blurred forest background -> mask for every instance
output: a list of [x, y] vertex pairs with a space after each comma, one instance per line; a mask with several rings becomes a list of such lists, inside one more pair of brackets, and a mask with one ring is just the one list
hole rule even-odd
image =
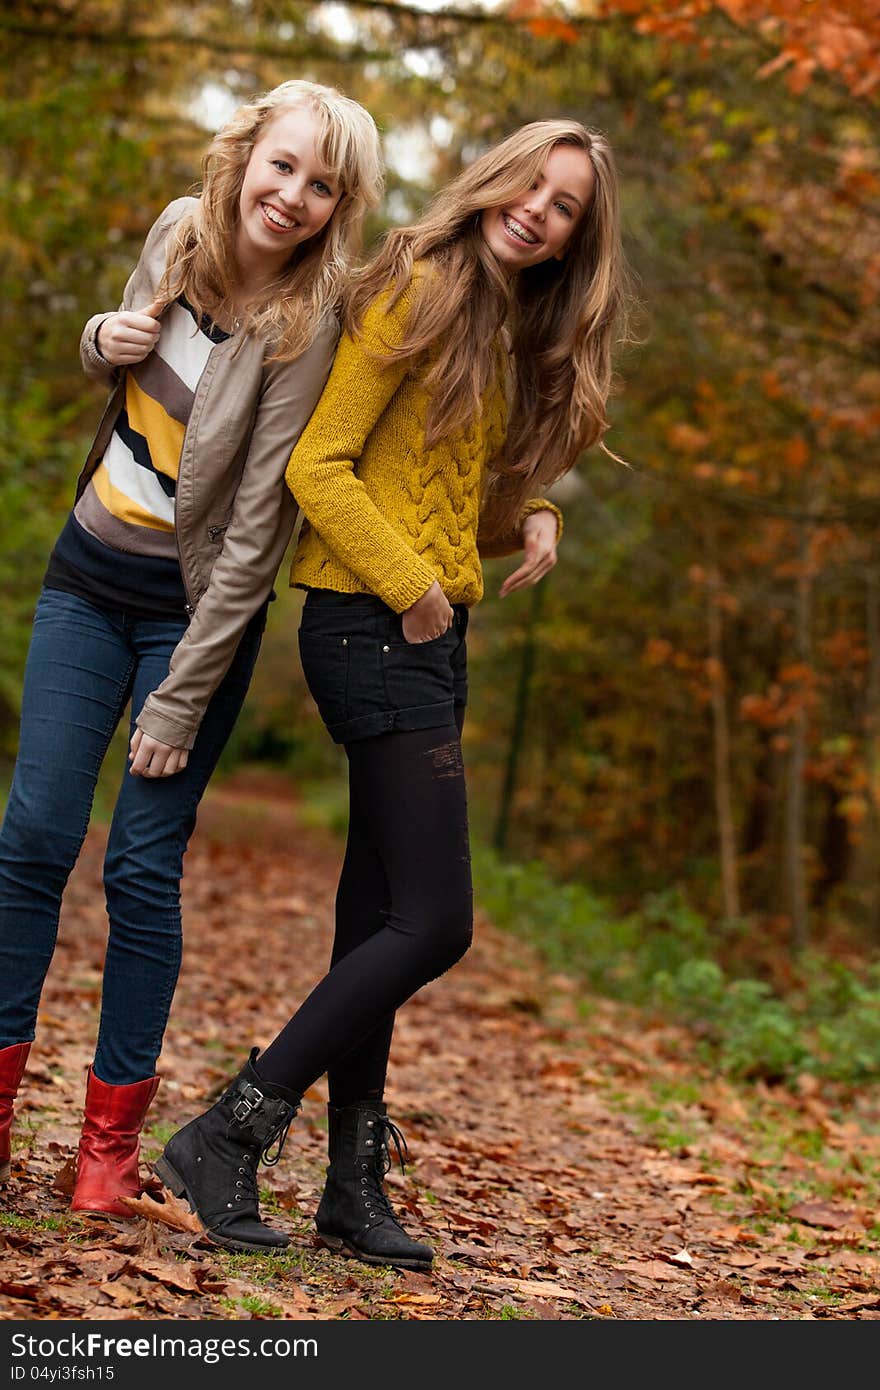
[[[6, 2], [0, 20], [3, 68], [0, 341], [2, 550], [0, 554], [0, 749], [7, 774], [14, 754], [22, 668], [41, 574], [103, 401], [78, 370], [77, 337], [88, 314], [115, 305], [148, 226], [165, 202], [194, 187], [207, 137], [242, 98], [293, 76], [331, 82], [369, 106], [384, 136], [389, 195], [367, 238], [410, 218], [463, 162], [526, 120], [568, 114], [606, 132], [618, 154], [628, 258], [638, 280], [637, 342], [621, 355], [608, 444], [630, 467], [592, 450], [559, 489], [567, 524], [558, 567], [540, 589], [496, 600], [508, 562], [487, 565], [487, 596], [472, 619], [473, 691], [466, 737], [479, 894], [498, 920], [535, 935], [559, 966], [580, 968], [593, 986], [677, 1011], [722, 1045], [729, 1070], [770, 1076], [803, 1067], [843, 1076], [880, 1076], [880, 477], [876, 464], [880, 421], [880, 14], [865, 0], [575, 0], [556, 8], [526, 0], [491, 7], [231, 0]], [[344, 824], [343, 761], [320, 725], [302, 681], [294, 642], [300, 600], [282, 573], [264, 655], [226, 766], [259, 761], [283, 772], [330, 824]]]

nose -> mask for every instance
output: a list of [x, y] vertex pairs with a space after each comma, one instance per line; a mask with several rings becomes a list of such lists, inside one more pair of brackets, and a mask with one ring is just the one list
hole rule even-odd
[[305, 180], [286, 180], [279, 192], [281, 197], [285, 203], [294, 208], [303, 207], [305, 200]]
[[523, 206], [525, 211], [538, 220], [543, 220], [546, 212], [546, 196], [538, 189], [533, 189], [528, 192], [523, 202]]

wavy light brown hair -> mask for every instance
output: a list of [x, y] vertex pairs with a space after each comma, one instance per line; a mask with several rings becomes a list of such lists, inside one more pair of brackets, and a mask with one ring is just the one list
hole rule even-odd
[[162, 296], [169, 302], [182, 293], [197, 310], [226, 321], [235, 317], [233, 305], [238, 272], [235, 255], [240, 193], [251, 152], [273, 119], [283, 111], [304, 106], [317, 118], [320, 132], [315, 146], [319, 158], [342, 189], [342, 195], [329, 220], [317, 235], [300, 244], [278, 276], [269, 283], [249, 310], [244, 328], [272, 343], [274, 358], [287, 361], [300, 355], [311, 342], [324, 312], [338, 307], [352, 261], [361, 248], [364, 214], [379, 203], [384, 187], [382, 156], [377, 128], [366, 109], [334, 88], [293, 79], [241, 106], [213, 138], [202, 160], [202, 186], [199, 206], [178, 223], [170, 239]]
[[[583, 450], [600, 441], [608, 427], [606, 405], [612, 382], [612, 350], [623, 329], [627, 275], [621, 244], [617, 173], [611, 149], [605, 136], [567, 118], [529, 123], [480, 156], [439, 193], [416, 224], [389, 232], [380, 251], [356, 278], [347, 297], [345, 327], [356, 334], [369, 303], [386, 289], [392, 306], [413, 282], [414, 265], [426, 261], [428, 274], [418, 275], [404, 339], [388, 357], [414, 357], [424, 371], [424, 382], [431, 399], [425, 442], [430, 449], [443, 436], [466, 428], [479, 415], [481, 399], [497, 367], [492, 344], [501, 327], [507, 324], [513, 369], [513, 389], [507, 441], [502, 453], [491, 462], [488, 486], [493, 498], [492, 515], [500, 530], [512, 522], [531, 487], [550, 484], [569, 470]], [[534, 183], [552, 149], [561, 143], [583, 149], [591, 162], [596, 181], [591, 202], [573, 231], [561, 261], [554, 258], [520, 271], [510, 280], [480, 232], [483, 211], [509, 203]]]

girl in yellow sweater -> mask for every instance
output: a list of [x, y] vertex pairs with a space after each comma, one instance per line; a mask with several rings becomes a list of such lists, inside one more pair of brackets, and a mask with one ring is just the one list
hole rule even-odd
[[344, 333], [324, 392], [288, 463], [286, 478], [306, 517], [290, 579], [307, 590], [299, 641], [305, 677], [330, 734], [347, 752], [350, 782], [350, 826], [336, 902], [336, 933], [330, 969], [257, 1062], [257, 1049], [217, 1103], [172, 1137], [155, 1169], [175, 1193], [186, 1194], [214, 1241], [237, 1248], [260, 1248], [236, 1238], [236, 1215], [254, 1187], [256, 1161], [285, 1132], [306, 1089], [328, 1072], [330, 1164], [315, 1223], [324, 1242], [370, 1263], [427, 1269], [433, 1252], [404, 1233], [382, 1187], [391, 1140], [402, 1158], [402, 1135], [387, 1115], [382, 1097], [396, 1008], [461, 958], [471, 942], [472, 906], [465, 785], [460, 741], [467, 685], [465, 646], [468, 610], [482, 595], [481, 557], [525, 549], [525, 561], [503, 583], [502, 594], [535, 583], [554, 565], [561, 518], [555, 507], [528, 492], [563, 475], [603, 433], [622, 274], [615, 170], [606, 139], [571, 120], [531, 123], [479, 158], [442, 192], [416, 226], [395, 230], [352, 288]]

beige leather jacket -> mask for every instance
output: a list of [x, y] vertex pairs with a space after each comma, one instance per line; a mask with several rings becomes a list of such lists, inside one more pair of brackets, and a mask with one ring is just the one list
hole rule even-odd
[[[283, 478], [289, 456], [321, 393], [336, 349], [338, 323], [328, 314], [309, 348], [294, 362], [267, 362], [264, 342], [240, 332], [213, 348], [197, 388], [182, 448], [176, 494], [176, 538], [191, 620], [171, 659], [169, 675], [147, 699], [136, 721], [144, 732], [172, 746], [191, 748], [207, 704], [229, 667], [246, 625], [268, 597], [293, 529], [298, 508]], [[106, 312], [89, 318], [81, 338], [81, 357], [85, 373], [113, 389], [77, 485], [77, 499], [103, 456], [124, 401], [125, 372], [111, 367], [97, 351], [94, 338]], [[125, 289], [121, 308], [137, 310], [152, 303], [165, 268], [167, 232], [197, 201], [188, 197], [171, 202], [151, 229], [136, 267]]]

